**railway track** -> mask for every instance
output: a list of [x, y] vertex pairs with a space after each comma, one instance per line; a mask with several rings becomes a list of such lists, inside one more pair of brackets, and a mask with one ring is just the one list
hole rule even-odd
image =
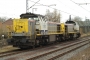
[[38, 54], [37, 56], [34, 56], [27, 59], [28, 60], [44, 60], [42, 59], [49, 60], [53, 60], [58, 58], [66, 54], [79, 48], [83, 46], [88, 44], [89, 42], [90, 44], [89, 40], [85, 40], [87, 41], [82, 41], [72, 44], [70, 44], [61, 48], [60, 48], [50, 51]]
[[[1, 53], [0, 52], [0, 57], [4, 57], [12, 55], [17, 54], [24, 52], [26, 52], [39, 49], [40, 48], [46, 48], [47, 46], [42, 47], [38, 47], [33, 49], [24, 50], [18, 49], [14, 50]], [[75, 42], [75, 41], [79, 41], [77, 40], [73, 41], [68, 41], [66, 42], [67, 43], [61, 42], [62, 45], [64, 45]], [[50, 47], [51, 45], [50, 45], [47, 47]], [[57, 46], [59, 44], [58, 42]], [[52, 47], [53, 46], [54, 46], [53, 44]]]
[[17, 54], [21, 52], [20, 49], [15, 50], [2, 53], [0, 53], [0, 57], [11, 56], [9, 55]]
[[[52, 48], [53, 46], [55, 46], [55, 44], [54, 45], [51, 45], [47, 47], [47, 46], [44, 46], [44, 47], [34, 48], [34, 49], [28, 49], [28, 50], [20, 50], [19, 51], [17, 50], [17, 51], [13, 51], [8, 53], [2, 53], [2, 54], [0, 54], [0, 58], [9, 57], [9, 58], [6, 58], [6, 59], [10, 59], [10, 58], [17, 58], [16, 56], [15, 57], [13, 55], [17, 55], [19, 57], [19, 55], [17, 54], [26, 53], [26, 52], [28, 53], [29, 51], [30, 53], [33, 52], [32, 55], [29, 55], [29, 58], [25, 58], [25, 60], [42, 60], [43, 58], [47, 58], [46, 60], [50, 59], [49, 60], [55, 59], [67, 53], [69, 53], [69, 52], [78, 48], [80, 47], [83, 46], [89, 43], [89, 40], [87, 39], [87, 40], [85, 40], [86, 38], [82, 38], [82, 40], [79, 40], [79, 39], [74, 41], [69, 41], [65, 43], [65, 42], [62, 42], [62, 43], [56, 44], [56, 46], [62, 46], [54, 49], [54, 48]], [[45, 48], [44, 52], [41, 49], [44, 49]], [[75, 48], [73, 48], [74, 46], [77, 46]], [[49, 47], [49, 51], [47, 51]], [[60, 53], [60, 54], [56, 54], [56, 53]], [[68, 50], [68, 49], [71, 49], [71, 50]], [[38, 53], [38, 51], [41, 53]], [[60, 52], [60, 51], [63, 51], [63, 52]], [[10, 57], [10, 56], [13, 56], [13, 57]], [[66, 51], [67, 49], [68, 51]], [[27, 53], [26, 55], [28, 55]], [[49, 57], [48, 59], [47, 57]], [[75, 43], [75, 42], [77, 42]], [[71, 43], [72, 43], [72, 44]], [[51, 47], [51, 48], [50, 48]], [[71, 48], [72, 47], [72, 48]], [[40, 50], [41, 50], [41, 51]], [[65, 51], [64, 51], [65, 50]], [[37, 52], [37, 53], [36, 52]], [[36, 54], [35, 54], [36, 53]], [[24, 54], [23, 54], [24, 55]], [[21, 56], [21, 55], [20, 55]], [[54, 56], [53, 56], [54, 55]], [[26, 56], [27, 57], [27, 56]], [[21, 57], [20, 57], [21, 58]]]

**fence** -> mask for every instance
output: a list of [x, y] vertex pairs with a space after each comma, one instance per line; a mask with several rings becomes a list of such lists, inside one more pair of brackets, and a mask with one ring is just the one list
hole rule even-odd
[[80, 26], [80, 30], [81, 34], [85, 34], [90, 33], [90, 20], [85, 20], [87, 21], [76, 21], [79, 25]]

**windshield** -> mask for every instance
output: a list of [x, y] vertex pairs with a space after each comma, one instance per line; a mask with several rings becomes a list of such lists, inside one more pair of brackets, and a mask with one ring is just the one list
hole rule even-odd
[[38, 17], [34, 17], [32, 18], [28, 18], [31, 20], [39, 20]]

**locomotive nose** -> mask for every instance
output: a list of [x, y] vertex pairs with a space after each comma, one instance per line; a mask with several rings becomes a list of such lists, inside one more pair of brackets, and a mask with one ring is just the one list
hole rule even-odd
[[28, 20], [22, 20], [16, 19], [16, 21], [15, 19], [13, 23], [15, 24], [13, 26], [15, 34], [16, 33], [21, 33], [28, 32]]

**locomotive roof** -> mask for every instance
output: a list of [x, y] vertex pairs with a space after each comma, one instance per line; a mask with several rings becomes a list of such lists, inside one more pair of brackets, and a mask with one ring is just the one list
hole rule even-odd
[[68, 24], [72, 23], [71, 24], [76, 22], [72, 21], [67, 21], [64, 23], [70, 23]]
[[24, 13], [19, 16], [22, 18], [27, 18], [36, 17], [40, 16], [41, 17], [45, 17], [43, 15], [31, 13]]

